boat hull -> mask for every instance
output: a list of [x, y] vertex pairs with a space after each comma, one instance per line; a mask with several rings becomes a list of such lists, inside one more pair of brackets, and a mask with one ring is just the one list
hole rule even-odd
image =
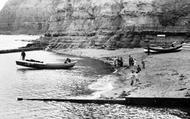
[[[163, 53], [176, 52], [180, 51], [182, 47], [182, 45], [178, 45], [178, 46], [166, 48], [156, 47], [149, 47], [150, 52], [156, 52]], [[145, 52], [148, 52], [148, 48], [145, 48]]]
[[25, 61], [19, 60], [21, 61], [16, 61], [16, 63], [17, 65], [27, 67], [39, 69], [68, 69], [73, 67], [76, 63], [77, 62], [72, 62], [67, 64], [65, 63], [49, 63], [35, 62]]

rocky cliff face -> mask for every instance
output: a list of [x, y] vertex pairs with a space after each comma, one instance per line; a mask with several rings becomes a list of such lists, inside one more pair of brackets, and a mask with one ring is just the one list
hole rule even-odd
[[[140, 46], [142, 40], [142, 36], [133, 32], [135, 31], [142, 30], [144, 26], [149, 26], [172, 25], [168, 19], [163, 19], [168, 14], [158, 14], [162, 11], [169, 6], [173, 5], [172, 1], [168, 3], [161, 0], [106, 0], [42, 0], [9, 0], [6, 5], [0, 13], [0, 31], [9, 31], [12, 33], [39, 33], [46, 33], [44, 38], [50, 41], [49, 48], [67, 48], [82, 47], [80, 48], [89, 47], [107, 48], [128, 47], [136, 47]], [[185, 18], [187, 15], [182, 14], [182, 18]], [[177, 14], [177, 17], [181, 16], [181, 14]], [[176, 18], [175, 14], [172, 18]]]
[[50, 19], [49, 18], [53, 12], [53, 8], [52, 6], [53, 0], [9, 0], [6, 4], [5, 6], [0, 13], [0, 32], [3, 33], [19, 33], [34, 34], [41, 33], [45, 32], [48, 28], [48, 23], [46, 22]]
[[[55, 14], [51, 16], [50, 21], [49, 31], [45, 36], [52, 36], [57, 37], [52, 40], [50, 47], [53, 48], [57, 48], [90, 47], [96, 47], [100, 48], [107, 47], [105, 48], [124, 47], [137, 47], [140, 45], [140, 41], [141, 37], [139, 35], [135, 35], [131, 33], [136, 27], [145, 25], [152, 26], [159, 23], [157, 18], [152, 14], [153, 10], [152, 1], [150, 0], [102, 0], [104, 1], [96, 0], [59, 0], [63, 3], [58, 6]], [[58, 44], [54, 42], [59, 42]]]

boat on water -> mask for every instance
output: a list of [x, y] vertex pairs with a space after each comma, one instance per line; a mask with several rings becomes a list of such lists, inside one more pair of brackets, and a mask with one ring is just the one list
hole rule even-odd
[[69, 63], [63, 63], [65, 62], [61, 63], [60, 62], [48, 63], [44, 63], [44, 62], [31, 59], [29, 60], [25, 59], [27, 60], [17, 60], [16, 63], [17, 65], [27, 67], [39, 69], [68, 69], [74, 67], [77, 62], [78, 61], [74, 61]]
[[[181, 50], [182, 46], [181, 44], [178, 45], [169, 47], [163, 48], [165, 47], [149, 47], [150, 52], [154, 52], [163, 53], [176, 52]], [[148, 53], [148, 48], [144, 48], [146, 53], [147, 51]]]

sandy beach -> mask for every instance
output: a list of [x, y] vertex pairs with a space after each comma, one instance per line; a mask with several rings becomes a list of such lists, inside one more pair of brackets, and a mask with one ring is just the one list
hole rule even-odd
[[[137, 48], [133, 49], [119, 49], [115, 50], [93, 49], [73, 49], [59, 50], [53, 51], [62, 54], [67, 54], [72, 55], [89, 57], [101, 60], [108, 63], [113, 64], [112, 57], [118, 56], [122, 57], [124, 61], [124, 67], [116, 68], [116, 71], [109, 75], [101, 77], [100, 79], [97, 79], [97, 82], [89, 86], [89, 88], [96, 91], [94, 94], [94, 98], [119, 98], [127, 96], [134, 97], [138, 96], [139, 97], [186, 97], [190, 96], [190, 87], [189, 89], [190, 81], [190, 55], [189, 57], [190, 50], [186, 48], [179, 52], [160, 54], [153, 54], [149, 55], [145, 54], [143, 48]], [[135, 84], [131, 86], [131, 80], [129, 76], [131, 72], [131, 68], [126, 67], [128, 64], [128, 58], [130, 54], [136, 59], [138, 64], [142, 67], [141, 61], [144, 60], [145, 62], [145, 67], [138, 75], [139, 82], [135, 82]], [[103, 87], [96, 89], [97, 86]], [[121, 95], [124, 90], [125, 94]]]

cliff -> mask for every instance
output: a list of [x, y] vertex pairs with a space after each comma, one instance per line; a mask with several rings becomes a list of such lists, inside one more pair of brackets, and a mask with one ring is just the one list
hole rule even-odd
[[69, 48], [82, 47], [80, 48], [88, 47], [109, 48], [107, 49], [121, 47], [139, 47], [141, 38], [139, 35], [135, 35], [132, 33], [136, 27], [147, 26], [153, 26], [159, 24], [157, 17], [152, 15], [153, 11], [152, 0], [106, 0], [102, 1], [96, 0], [61, 0], [65, 2], [60, 5], [55, 14], [51, 16], [50, 21], [49, 32], [45, 34], [48, 37], [52, 36], [54, 37], [49, 47], [57, 49], [65, 48]]
[[160, 0], [91, 0], [55, 0], [57, 1], [49, 0], [9, 0], [3, 9], [0, 13], [0, 33], [17, 33], [38, 34], [45, 33], [44, 39], [49, 40], [49, 48], [59, 49], [66, 48], [76, 48], [80, 47], [83, 48], [88, 47], [107, 48], [109, 49], [125, 47], [138, 47], [142, 44], [141, 42], [145, 37], [137, 33], [145, 30], [154, 30], [155, 27], [160, 29], [171, 28], [168, 30], [172, 30], [176, 28], [170, 27], [177, 25], [188, 26], [189, 22], [189, 2], [186, 0], [181, 1], [171, 0], [166, 1]]
[[53, 7], [52, 6], [53, 0], [8, 0], [3, 9], [1, 10], [0, 15], [0, 33], [4, 33], [19, 34], [19, 33], [24, 34], [37, 34], [44, 33], [48, 28], [48, 22], [47, 22], [53, 11]]

